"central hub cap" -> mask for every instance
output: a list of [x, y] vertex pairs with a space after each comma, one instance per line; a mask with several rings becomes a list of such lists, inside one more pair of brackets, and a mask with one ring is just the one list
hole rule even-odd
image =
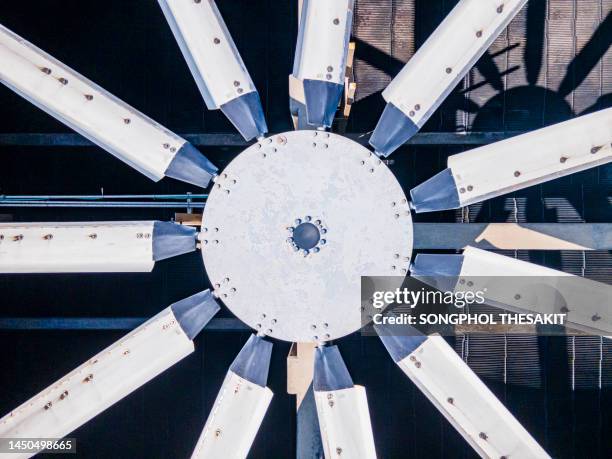
[[207, 274], [218, 296], [236, 316], [253, 328], [267, 335], [292, 342], [323, 341], [340, 338], [361, 328], [361, 276], [404, 276], [407, 272], [412, 249], [412, 221], [407, 199], [395, 177], [383, 162], [363, 146], [339, 135], [316, 131], [294, 131], [260, 140], [236, 157], [216, 179], [205, 207], [202, 225], [202, 253]]
[[318, 253], [323, 245], [325, 245], [327, 241], [321, 235], [327, 233], [327, 229], [323, 226], [321, 220], [312, 220], [312, 217], [306, 216], [304, 220], [300, 219], [295, 220], [296, 227], [289, 227], [290, 236], [288, 241], [295, 251], [300, 251], [305, 257], [311, 253]]
[[319, 228], [315, 225], [311, 223], [302, 223], [296, 227], [293, 232], [293, 236], [294, 242], [299, 249], [308, 250], [316, 247], [321, 239]]

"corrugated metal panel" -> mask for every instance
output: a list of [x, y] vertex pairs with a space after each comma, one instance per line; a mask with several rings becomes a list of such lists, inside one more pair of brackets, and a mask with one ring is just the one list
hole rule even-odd
[[572, 370], [573, 382], [573, 386], [574, 390], [601, 387], [602, 357], [602, 337], [581, 336], [567, 338], [571, 345], [572, 352], [568, 354]]

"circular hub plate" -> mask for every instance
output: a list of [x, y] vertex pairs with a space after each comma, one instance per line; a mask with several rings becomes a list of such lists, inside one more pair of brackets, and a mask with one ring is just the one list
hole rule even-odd
[[[339, 135], [313, 131], [295, 131], [269, 137], [248, 148], [231, 162], [216, 180], [205, 207], [201, 235], [203, 257], [207, 273], [219, 297], [237, 317], [255, 329], [273, 337], [293, 342], [324, 341], [339, 338], [361, 328], [360, 276], [404, 276], [407, 272], [412, 249], [412, 222], [407, 200], [398, 182], [384, 163], [363, 146]], [[303, 226], [307, 221], [315, 226], [319, 234], [317, 243], [306, 251], [295, 243], [307, 239], [307, 247], [314, 243], [313, 228]], [[299, 233], [307, 228], [310, 238]]]

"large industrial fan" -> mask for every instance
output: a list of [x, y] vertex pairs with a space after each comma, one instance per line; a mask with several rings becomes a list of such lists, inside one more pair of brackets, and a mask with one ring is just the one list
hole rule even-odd
[[[210, 190], [199, 231], [170, 222], [152, 221], [130, 222], [1, 224], [0, 229], [0, 273], [151, 271], [155, 262], [200, 248], [212, 288], [175, 303], [1, 419], [0, 438], [62, 438], [193, 351], [193, 339], [219, 309], [219, 300], [255, 331], [231, 365], [192, 454], [196, 458], [246, 457], [274, 394], [266, 387], [273, 339], [316, 343], [313, 389], [325, 454], [329, 458], [373, 458], [376, 454], [365, 389], [355, 385], [333, 341], [362, 328], [360, 280], [364, 276], [466, 276], [499, 275], [530, 276], [563, 276], [559, 272], [468, 246], [462, 255], [419, 255], [413, 260], [412, 214], [458, 208], [612, 161], [612, 109], [607, 109], [449, 157], [447, 169], [413, 189], [407, 198], [384, 159], [416, 133], [527, 1], [523, 0], [461, 0], [383, 93], [387, 105], [370, 139], [371, 149], [329, 130], [345, 87], [345, 73], [352, 23], [353, 0], [303, 0], [293, 72], [292, 108], [302, 129], [268, 136], [260, 98], [213, 0], [158, 0], [208, 108], [221, 110], [246, 140], [257, 139], [221, 172], [188, 142], [152, 120], [6, 28], [0, 26], [0, 80], [11, 89], [153, 180], [168, 176]], [[546, 458], [549, 456], [440, 335], [398, 335], [379, 327], [377, 331], [394, 361], [482, 457], [499, 458]], [[594, 301], [564, 312], [575, 328], [612, 336], [612, 317], [607, 302]], [[555, 312], [553, 303], [547, 311], [545, 304], [536, 312]], [[520, 310], [532, 310], [529, 302], [521, 302]]]

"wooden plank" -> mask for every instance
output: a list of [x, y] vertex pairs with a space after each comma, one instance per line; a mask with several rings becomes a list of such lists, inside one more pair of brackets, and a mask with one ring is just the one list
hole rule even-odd
[[174, 221], [183, 225], [190, 226], [200, 227], [202, 220], [202, 214], [196, 213], [175, 213]]
[[287, 359], [287, 393], [296, 395], [296, 408], [299, 408], [311, 384], [313, 376], [315, 343], [292, 343]]

